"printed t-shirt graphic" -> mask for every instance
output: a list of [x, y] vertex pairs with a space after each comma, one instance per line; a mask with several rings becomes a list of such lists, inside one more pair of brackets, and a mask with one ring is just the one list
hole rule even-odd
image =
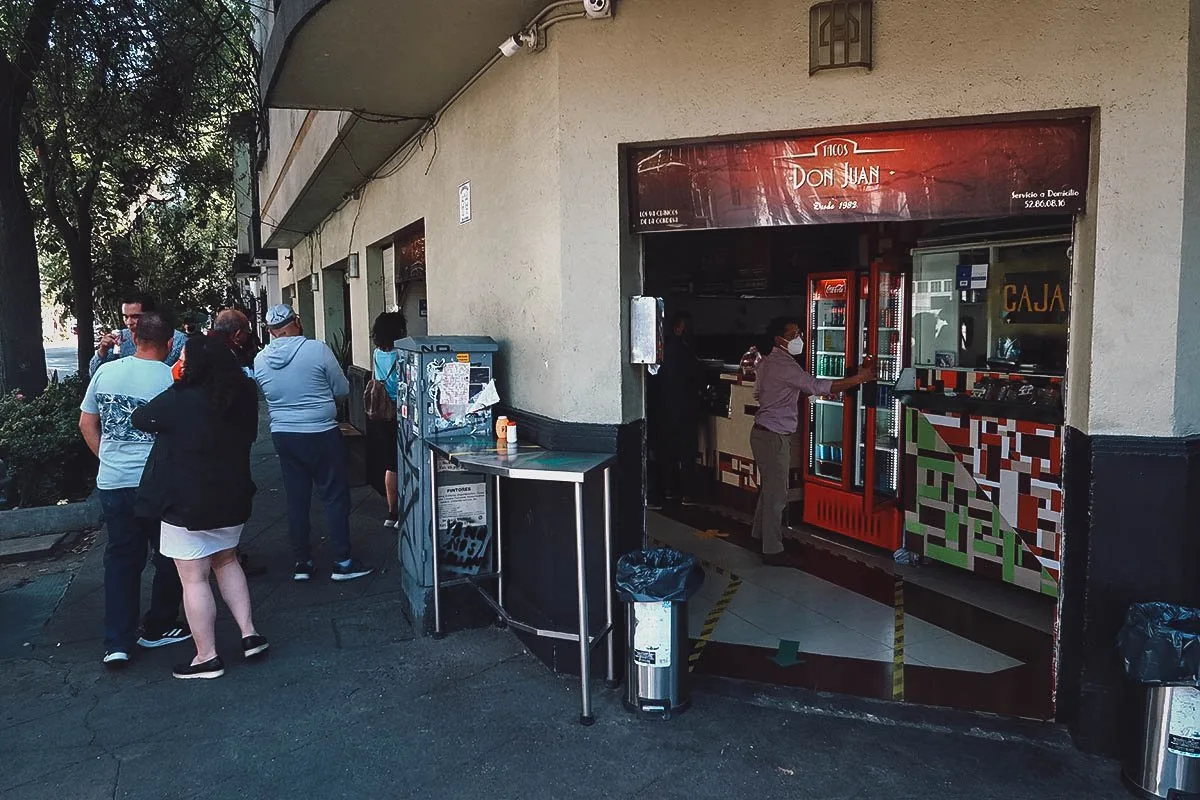
[[97, 488], [106, 490], [137, 487], [154, 441], [154, 436], [134, 428], [131, 419], [133, 412], [173, 384], [171, 368], [160, 362], [130, 357], [102, 364], [90, 382], [81, 407], [82, 412], [99, 415], [101, 424], [100, 465], [97, 477]]

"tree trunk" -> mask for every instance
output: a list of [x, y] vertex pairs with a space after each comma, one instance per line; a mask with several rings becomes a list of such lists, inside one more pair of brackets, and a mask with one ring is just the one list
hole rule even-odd
[[95, 325], [95, 313], [94, 280], [91, 237], [80, 240], [79, 246], [68, 248], [74, 295], [74, 315], [77, 321], [79, 374], [87, 376], [89, 363], [95, 351], [94, 331]]
[[41, 290], [33, 221], [29, 199], [19, 168], [19, 111], [9, 102], [0, 101], [0, 393], [19, 389], [32, 394], [40, 393], [46, 386], [47, 376], [41, 316]]

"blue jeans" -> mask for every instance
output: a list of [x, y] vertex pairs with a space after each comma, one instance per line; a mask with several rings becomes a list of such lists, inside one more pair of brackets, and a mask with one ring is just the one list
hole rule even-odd
[[338, 429], [319, 433], [273, 433], [272, 437], [280, 462], [286, 498], [288, 527], [295, 561], [307, 562], [312, 561], [310, 511], [314, 484], [324, 507], [326, 522], [335, 560], [343, 561], [351, 558], [349, 535], [350, 499], [346, 451]]
[[148, 549], [152, 543], [155, 548], [155, 572], [153, 580], [150, 606], [143, 621], [144, 629], [152, 636], [176, 627], [182, 598], [182, 587], [174, 562], [157, 551], [160, 532], [160, 520], [137, 518], [134, 514], [135, 487], [111, 490], [98, 490], [107, 532], [107, 542], [104, 556], [105, 576], [105, 648], [130, 652], [137, 639], [141, 592], [141, 575], [147, 561]]

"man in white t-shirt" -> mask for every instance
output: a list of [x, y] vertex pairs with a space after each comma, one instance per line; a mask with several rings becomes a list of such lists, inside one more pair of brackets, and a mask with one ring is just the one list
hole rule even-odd
[[[139, 518], [134, 513], [136, 493], [155, 438], [131, 425], [132, 413], [172, 385], [172, 369], [164, 363], [171, 347], [173, 331], [158, 313], [142, 313], [135, 335], [136, 352], [131, 356], [100, 365], [90, 382], [81, 407], [80, 429], [89, 448], [101, 459], [96, 481], [107, 532], [105, 559], [105, 638], [103, 663], [111, 667], [127, 664], [135, 643], [148, 649], [184, 641], [192, 636], [185, 623], [178, 622], [182, 591], [178, 573], [172, 561], [157, 552], [160, 520]], [[139, 637], [138, 626], [142, 574], [150, 543], [156, 550], [151, 602]]]

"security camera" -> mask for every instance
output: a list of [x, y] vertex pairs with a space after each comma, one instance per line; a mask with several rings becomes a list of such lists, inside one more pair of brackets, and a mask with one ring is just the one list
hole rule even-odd
[[612, 0], [583, 0], [584, 11], [589, 19], [602, 19], [612, 17]]
[[504, 57], [511, 57], [518, 53], [522, 48], [522, 44], [516, 35], [509, 37], [499, 45], [499, 50]]
[[531, 30], [529, 31], [519, 32], [511, 36], [499, 45], [499, 49], [502, 55], [506, 57], [511, 57], [519, 52], [523, 47], [527, 47], [532, 50], [538, 50], [538, 37], [535, 31]]

